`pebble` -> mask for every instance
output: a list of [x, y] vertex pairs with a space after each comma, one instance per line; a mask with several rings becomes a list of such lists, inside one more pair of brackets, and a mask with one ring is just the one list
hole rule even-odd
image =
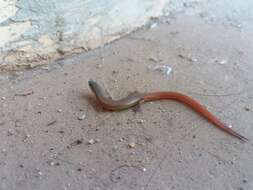
[[160, 60], [155, 57], [150, 57], [149, 60], [156, 63], [159, 62], [159, 61]]
[[223, 65], [227, 63], [227, 60], [221, 60], [219, 63]]
[[55, 164], [56, 163], [52, 161], [48, 164], [50, 164], [50, 166], [54, 166]]
[[15, 134], [15, 131], [13, 129], [9, 129], [8, 132], [8, 136], [11, 136]]
[[145, 121], [141, 119], [136, 123], [141, 124], [145, 123], [143, 122]]
[[81, 112], [78, 117], [78, 120], [82, 120], [86, 118], [86, 114], [82, 112]]
[[220, 64], [223, 65], [227, 64], [228, 61], [225, 59], [220, 60], [216, 59], [215, 62]]
[[37, 168], [35, 169], [36, 173], [36, 177], [42, 176], [43, 174], [39, 168]]
[[94, 139], [90, 139], [88, 142], [89, 145], [91, 145], [95, 143], [95, 140]]
[[121, 138], [120, 137], [119, 142], [123, 142], [124, 140], [125, 139]]
[[4, 148], [3, 150], [2, 148], [2, 153], [4, 153], [8, 151]]
[[61, 113], [62, 111], [62, 109], [57, 109], [57, 112]]
[[249, 107], [245, 107], [245, 111], [250, 111], [250, 108]]
[[136, 145], [136, 143], [134, 142], [132, 142], [128, 144], [128, 148], [134, 148]]

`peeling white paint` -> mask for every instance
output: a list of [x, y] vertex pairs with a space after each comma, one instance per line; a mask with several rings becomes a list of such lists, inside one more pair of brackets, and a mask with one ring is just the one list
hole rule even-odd
[[38, 40], [38, 41], [40, 44], [40, 51], [43, 51], [41, 52], [45, 51], [47, 53], [55, 52], [55, 50], [57, 47], [56, 43], [47, 35], [42, 35]]
[[18, 7], [16, 5], [17, 0], [0, 0], [0, 23], [1, 23], [5, 21], [15, 15], [18, 10]]
[[17, 39], [27, 30], [31, 27], [31, 23], [28, 21], [26, 22], [16, 23], [12, 23], [7, 26], [1, 26], [0, 29], [0, 47], [8, 46], [6, 45], [11, 42]]
[[53, 60], [64, 54], [69, 54], [78, 49], [93, 49], [111, 41], [117, 39], [143, 25], [151, 18], [163, 15], [163, 10], [170, 0], [120, 0], [122, 1], [114, 0], [84, 1], [85, 0], [52, 0], [48, 1], [42, 0], [0, 0], [0, 71], [3, 64], [12, 65], [25, 64], [26, 61], [32, 62], [36, 60], [38, 65], [42, 62], [40, 58]]

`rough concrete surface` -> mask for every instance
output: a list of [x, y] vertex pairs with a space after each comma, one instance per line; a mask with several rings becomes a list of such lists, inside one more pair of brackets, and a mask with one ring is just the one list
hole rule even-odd
[[[1, 79], [0, 100], [0, 139], [0, 190], [43, 190], [52, 190], [56, 189], [69, 190], [83, 189], [92, 190], [127, 190], [131, 189], [160, 190], [174, 189], [179, 190], [189, 189], [196, 190], [208, 189], [213, 190], [253, 190], [253, 119], [253, 74], [253, 53], [253, 30], [226, 25], [220, 21], [208, 22], [201, 17], [180, 14], [166, 22], [162, 22], [151, 29], [143, 29], [102, 48], [86, 54], [75, 55], [45, 67], [38, 68], [11, 76], [6, 80]], [[218, 129], [190, 109], [179, 103], [171, 101], [161, 101], [143, 104], [137, 108], [119, 112], [108, 112], [101, 109], [88, 88], [87, 80], [97, 80], [109, 93], [114, 98], [120, 98], [135, 90], [144, 92], [162, 90], [178, 91], [189, 95], [201, 102], [211, 111], [225, 122], [232, 125], [234, 129], [250, 139], [250, 143], [243, 143]], [[170, 73], [168, 68], [173, 68]]]

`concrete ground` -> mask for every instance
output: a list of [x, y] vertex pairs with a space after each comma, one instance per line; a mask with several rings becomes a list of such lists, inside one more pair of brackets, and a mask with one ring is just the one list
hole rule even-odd
[[[85, 189], [90, 190], [125, 190], [134, 189], [154, 190], [183, 189], [202, 190], [248, 190], [253, 189], [253, 71], [253, 30], [236, 25], [225, 24], [219, 20], [212, 21], [203, 19], [203, 15], [180, 13], [168, 18], [162, 18], [157, 26], [153, 24], [150, 28], [144, 28], [109, 45], [86, 54], [79, 54], [46, 66], [9, 76], [2, 75], [0, 94], [0, 139], [0, 190], [7, 190], [52, 190], [56, 189], [69, 190]], [[234, 129], [251, 140], [249, 143], [244, 143], [218, 129], [187, 107], [179, 103], [171, 101], [162, 101], [146, 103], [136, 108], [118, 112], [104, 111], [96, 101], [90, 91], [86, 82], [90, 79], [96, 80], [115, 98], [120, 98], [135, 90], [146, 92], [159, 90], [178, 91], [194, 97], [225, 122], [233, 125]]]

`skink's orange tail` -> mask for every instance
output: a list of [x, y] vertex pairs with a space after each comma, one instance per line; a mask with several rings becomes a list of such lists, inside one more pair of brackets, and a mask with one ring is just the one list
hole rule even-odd
[[166, 99], [170, 99], [178, 101], [183, 103], [187, 105], [197, 112], [198, 113], [205, 117], [206, 119], [218, 127], [228, 133], [234, 136], [243, 141], [248, 141], [250, 140], [246, 138], [233, 130], [228, 126], [223, 123], [215, 116], [210, 112], [202, 105], [192, 98], [183, 94], [175, 92], [155, 92], [153, 93], [148, 93], [143, 96], [143, 100], [146, 101], [152, 101]]

